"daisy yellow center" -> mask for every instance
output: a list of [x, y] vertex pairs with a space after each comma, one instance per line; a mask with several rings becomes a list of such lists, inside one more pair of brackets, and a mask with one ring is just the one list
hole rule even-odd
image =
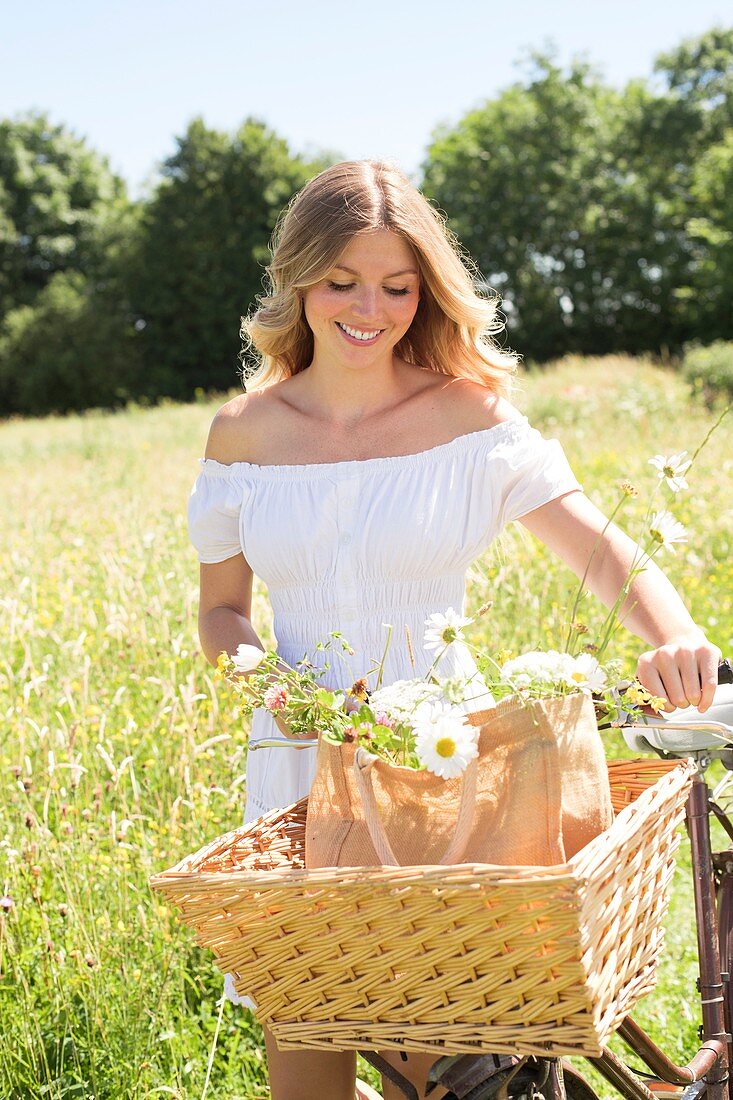
[[457, 630], [453, 627], [446, 627], [442, 633], [442, 640], [447, 643], [450, 643], [456, 640], [457, 636]]
[[455, 754], [456, 750], [456, 743], [454, 739], [449, 737], [442, 737], [435, 743], [435, 750], [440, 757], [445, 758], [449, 758]]
[[663, 473], [665, 477], [671, 478], [675, 476], [675, 471], [673, 467], [668, 465], [664, 467]]
[[664, 537], [662, 533], [658, 529], [654, 528], [650, 528], [650, 534], [654, 540], [660, 543], [664, 543]]
[[584, 681], [585, 677], [583, 673], [579, 671], [575, 671], [571, 674], [571, 678], [575, 681], [580, 683]]

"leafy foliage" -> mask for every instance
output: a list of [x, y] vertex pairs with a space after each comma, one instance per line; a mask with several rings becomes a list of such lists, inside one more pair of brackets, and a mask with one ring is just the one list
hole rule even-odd
[[143, 213], [138, 246], [129, 268], [130, 291], [141, 332], [142, 353], [147, 367], [145, 393], [190, 398], [198, 386], [208, 390], [223, 390], [235, 384], [237, 376], [240, 319], [262, 290], [263, 267], [268, 257], [267, 246], [280, 211], [298, 188], [325, 165], [311, 164], [291, 155], [285, 142], [256, 120], [249, 118], [233, 136], [207, 128], [201, 119], [194, 119], [178, 142], [178, 150], [163, 164], [163, 180]]
[[32, 305], [16, 308], [6, 316], [0, 340], [0, 399], [7, 410], [23, 413], [67, 412], [92, 406], [111, 407], [124, 404], [141, 391], [143, 374], [139, 353], [134, 341], [134, 333], [117, 300], [94, 294], [81, 272], [56, 273]]
[[125, 201], [124, 182], [110, 171], [107, 161], [62, 125], [52, 123], [46, 114], [32, 113], [13, 120], [0, 120], [0, 318], [11, 309], [32, 304], [57, 272], [84, 271], [92, 264], [97, 250], [96, 233], [106, 211]]
[[710, 409], [721, 399], [727, 402], [733, 402], [733, 342], [717, 341], [708, 346], [691, 346], [687, 348], [683, 364], [683, 375], [690, 384], [694, 394], [702, 396], [706, 406]]
[[533, 54], [529, 76], [466, 115], [455, 127], [436, 129], [424, 166], [425, 192], [449, 214], [451, 226], [478, 262], [488, 284], [503, 294], [512, 344], [537, 362], [569, 352], [679, 351], [686, 340], [731, 336], [730, 247], [733, 219], [730, 196], [730, 121], [733, 72], [733, 31], [712, 31], [657, 59], [658, 88], [633, 80], [620, 93], [606, 86], [585, 63], [574, 61], [564, 73], [549, 54]]

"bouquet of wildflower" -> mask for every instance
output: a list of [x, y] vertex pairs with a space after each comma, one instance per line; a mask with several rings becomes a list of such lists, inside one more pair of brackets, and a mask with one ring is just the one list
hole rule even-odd
[[[592, 695], [597, 705], [613, 716], [618, 711], [618, 696], [613, 687], [619, 682], [618, 662], [603, 664], [587, 652], [576, 657], [555, 651], [527, 653], [511, 659], [501, 654], [494, 660], [467, 639], [465, 629], [488, 610], [488, 604], [470, 619], [450, 608], [426, 619], [423, 646], [436, 654], [426, 676], [380, 685], [392, 628], [388, 626], [388, 639], [373, 689], [368, 688], [368, 675], [355, 681], [348, 690], [329, 690], [318, 681], [323, 670], [307, 656], [294, 668], [285, 664], [275, 650], [263, 651], [251, 645], [240, 645], [234, 657], [222, 652], [218, 661], [219, 675], [230, 677], [240, 698], [239, 713], [250, 717], [255, 709], [269, 710], [287, 738], [265, 742], [269, 746], [287, 744], [289, 738], [312, 740], [316, 732], [330, 743], [356, 743], [389, 762], [419, 770], [426, 769], [446, 779], [458, 777], [478, 754], [478, 727], [469, 721], [468, 713], [493, 707], [496, 701], [510, 694], [525, 700], [551, 698], [577, 691]], [[477, 670], [471, 677], [442, 677], [436, 669], [445, 652], [460, 644], [475, 653]], [[624, 698], [624, 711], [643, 705], [662, 705], [637, 684], [636, 696]], [[338, 644], [343, 652], [354, 653], [340, 632], [333, 632], [315, 648], [323, 653]]]
[[[286, 664], [275, 650], [263, 651], [252, 645], [240, 645], [235, 655], [219, 654], [217, 676], [230, 678], [239, 699], [239, 714], [249, 718], [257, 708], [269, 711], [286, 738], [263, 742], [270, 748], [297, 740], [313, 740], [317, 733], [330, 743], [355, 743], [393, 764], [428, 770], [445, 779], [458, 777], [478, 754], [478, 727], [469, 721], [468, 713], [493, 707], [498, 700], [510, 695], [523, 700], [547, 699], [578, 692], [592, 695], [597, 711], [615, 720], [621, 710], [618, 684], [624, 686], [623, 712], [643, 721], [642, 707], [662, 708], [664, 701], [651, 696], [641, 685], [620, 681], [620, 661], [601, 662], [587, 651], [576, 656], [555, 650], [530, 652], [515, 656], [502, 652], [495, 658], [468, 640], [465, 630], [490, 608], [486, 604], [471, 618], [459, 614], [451, 607], [426, 619], [423, 646], [436, 654], [424, 677], [400, 680], [381, 687], [382, 672], [392, 630], [389, 625], [387, 642], [373, 690], [367, 686], [370, 673], [354, 682], [349, 689], [332, 690], [321, 685], [320, 677], [330, 664], [320, 667], [307, 655], [294, 668]], [[477, 671], [469, 677], [439, 675], [437, 665], [452, 646], [464, 646], [474, 654]], [[355, 652], [339, 631], [333, 631], [326, 642], [319, 642], [315, 651]]]
[[[239, 699], [239, 715], [250, 717], [255, 709], [264, 709], [270, 712], [283, 732], [293, 739], [313, 739], [316, 730], [338, 736], [350, 727], [350, 718], [346, 703], [346, 693], [332, 691], [323, 686], [319, 679], [321, 670], [307, 655], [294, 668], [286, 664], [275, 650], [264, 651], [253, 645], [241, 644], [232, 657], [225, 651], [220, 653], [217, 662], [217, 678], [229, 678]], [[335, 641], [341, 645], [343, 651], [354, 652], [339, 632], [333, 631], [328, 642], [318, 642], [317, 650], [329, 650]]]
[[463, 645], [472, 653], [478, 670], [473, 683], [479, 678], [484, 686], [484, 697], [490, 706], [510, 695], [526, 701], [555, 698], [577, 692], [592, 696], [597, 714], [616, 721], [621, 714], [633, 716], [635, 720], [643, 720], [645, 707], [660, 711], [665, 701], [652, 695], [638, 683], [622, 679], [621, 661], [611, 660], [602, 663], [596, 655], [587, 651], [574, 655], [566, 651], [550, 650], [535, 650], [516, 655], [501, 650], [495, 657], [470, 641], [464, 631], [491, 607], [485, 604], [474, 617], [461, 616], [452, 608], [426, 619], [425, 647], [437, 650], [436, 662], [452, 645]]
[[[263, 651], [254, 646], [240, 645], [235, 655], [219, 654], [217, 675], [229, 677], [239, 698], [239, 714], [249, 717], [256, 708], [270, 711], [287, 737], [312, 739], [316, 732], [331, 743], [357, 743], [393, 763], [417, 769], [427, 769], [447, 779], [459, 775], [477, 754], [477, 733], [465, 715], [478, 703], [476, 680], [439, 677], [432, 668], [426, 677], [399, 681], [380, 687], [384, 655], [374, 691], [369, 690], [366, 677], [356, 680], [348, 690], [331, 691], [319, 683], [321, 669], [307, 656], [294, 668], [284, 663], [275, 650]], [[337, 641], [345, 652], [354, 653], [339, 631], [330, 633], [329, 641], [318, 643], [317, 650], [326, 651]], [[483, 680], [478, 688], [491, 701]], [[267, 741], [269, 747], [278, 742]]]

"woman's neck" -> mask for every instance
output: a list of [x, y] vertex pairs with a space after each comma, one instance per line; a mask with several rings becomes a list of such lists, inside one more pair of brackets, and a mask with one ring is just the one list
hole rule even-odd
[[417, 369], [394, 360], [381, 364], [371, 364], [363, 370], [340, 367], [313, 361], [308, 368], [297, 375], [299, 404], [302, 410], [315, 418], [346, 429], [354, 428], [400, 403], [411, 392], [407, 383]]

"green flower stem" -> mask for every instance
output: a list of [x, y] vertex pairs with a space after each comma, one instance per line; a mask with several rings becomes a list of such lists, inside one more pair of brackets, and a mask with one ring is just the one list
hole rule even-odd
[[691, 469], [697, 457], [722, 422], [725, 417], [730, 413], [733, 408], [733, 403], [726, 406], [716, 421], [708, 431], [702, 441], [694, 452], [690, 461], [690, 467], [687, 469]]
[[[601, 638], [595, 655], [598, 660], [606, 650], [611, 639], [623, 622], [619, 615], [619, 610], [626, 598], [631, 588], [633, 581], [637, 575], [646, 569], [646, 561], [653, 560], [654, 555], [661, 549], [659, 543], [650, 553], [651, 541], [645, 549], [639, 544], [641, 555], [638, 559], [635, 553], [625, 581], [612, 607], [604, 620], [601, 629]], [[644, 564], [636, 566], [637, 560], [643, 560]], [[625, 612], [628, 616], [635, 604]]]
[[576, 620], [577, 611], [585, 588], [585, 584], [590, 566], [608, 528], [613, 521], [627, 497], [624, 493], [616, 505], [594, 544], [587, 564], [578, 586], [569, 619], [568, 635], [565, 641], [564, 652], [569, 652], [573, 629], [573, 624]]
[[382, 680], [387, 653], [391, 642], [392, 632], [393, 629], [391, 625], [388, 625], [387, 630], [387, 638], [381, 660], [377, 672], [378, 672], [375, 690], [379, 690]]

